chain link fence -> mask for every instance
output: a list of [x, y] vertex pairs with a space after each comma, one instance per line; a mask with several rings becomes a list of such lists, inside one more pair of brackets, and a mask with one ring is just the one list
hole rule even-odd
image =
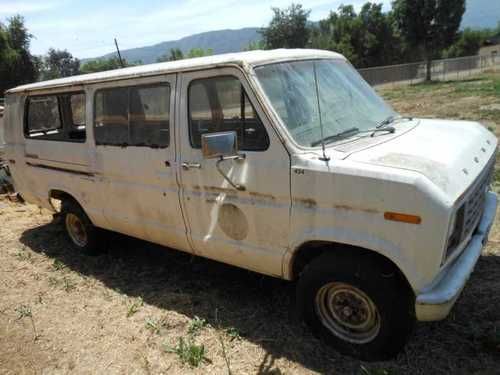
[[[432, 61], [431, 68], [431, 76], [433, 80], [439, 80], [443, 81], [464, 79], [472, 75], [489, 70], [500, 70], [500, 56], [491, 55], [493, 56], [474, 56], [448, 59], [436, 60]], [[360, 69], [359, 73], [364, 77], [367, 82], [373, 86], [392, 84], [410, 84], [424, 81], [426, 76], [426, 62], [417, 62], [413, 63]]]

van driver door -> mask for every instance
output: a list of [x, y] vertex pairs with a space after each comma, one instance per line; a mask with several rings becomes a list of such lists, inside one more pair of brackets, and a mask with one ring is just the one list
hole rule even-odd
[[[187, 222], [188, 236], [195, 254], [276, 276], [282, 275], [282, 257], [288, 246], [290, 204], [290, 162], [288, 154], [260, 108], [247, 80], [238, 68], [223, 68], [179, 74], [179, 101], [180, 107], [176, 139], [179, 146], [180, 180], [182, 209]], [[221, 168], [236, 184], [244, 185], [245, 191], [237, 190], [217, 171], [215, 159], [204, 159], [201, 150], [201, 134], [226, 131], [236, 131], [240, 151], [246, 158], [236, 161], [228, 160], [220, 163]]]

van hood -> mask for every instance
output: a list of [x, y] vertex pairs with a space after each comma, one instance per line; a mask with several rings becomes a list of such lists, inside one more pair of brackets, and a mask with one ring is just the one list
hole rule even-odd
[[419, 119], [416, 125], [406, 130], [396, 130], [393, 137], [382, 143], [376, 143], [364, 148], [351, 151], [346, 158], [352, 161], [415, 171], [425, 176], [453, 200], [455, 200], [470, 186], [496, 153], [497, 141], [496, 137], [481, 124], [474, 122], [428, 119]]

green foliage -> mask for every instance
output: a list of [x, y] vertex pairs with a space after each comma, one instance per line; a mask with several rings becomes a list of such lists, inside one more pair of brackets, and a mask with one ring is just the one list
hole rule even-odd
[[311, 47], [316, 48], [333, 50], [343, 54], [358, 68], [372, 66], [391, 64], [401, 61], [403, 56], [403, 47], [400, 39], [393, 28], [393, 14], [382, 12], [382, 4], [366, 3], [357, 15], [352, 5], [347, 6], [341, 5], [336, 12], [331, 12], [327, 18], [319, 22], [319, 27], [313, 29], [311, 41]]
[[38, 336], [33, 316], [31, 308], [29, 305], [21, 305], [15, 308], [15, 310], [18, 315], [17, 320], [22, 320], [20, 319], [28, 318], [30, 319], [33, 331], [33, 336], [34, 334], [33, 340], [35, 341], [37, 340], [39, 336]]
[[228, 336], [229, 336], [231, 342], [232, 341], [237, 340], [241, 340], [241, 336], [240, 333], [237, 328], [233, 327], [230, 327], [225, 330], [225, 331]]
[[33, 37], [27, 30], [25, 26], [23, 17], [17, 15], [8, 19], [6, 25], [0, 23], [0, 97], [2, 97], [5, 90], [16, 86], [22, 84], [35, 81], [38, 75], [38, 63], [36, 58], [30, 54], [29, 49], [30, 42]]
[[208, 322], [204, 319], [197, 316], [195, 316], [193, 320], [190, 322], [188, 330], [188, 334], [193, 336], [199, 333], [202, 329], [208, 325]]
[[53, 262], [52, 266], [53, 270], [58, 271], [62, 270], [66, 267], [64, 263], [57, 259], [56, 258]]
[[478, 30], [467, 28], [460, 32], [456, 41], [447, 49], [443, 53], [443, 58], [449, 58], [470, 56], [477, 55], [480, 49], [488, 39], [493, 37], [497, 34], [500, 34], [500, 23], [498, 29], [484, 29]]
[[213, 55], [213, 49], [209, 48], [205, 50], [201, 48], [192, 48], [187, 54], [187, 58], [190, 58], [208, 56]]
[[[118, 57], [112, 57], [108, 59], [100, 59], [88, 61], [82, 64], [79, 71], [83, 74], [97, 72], [123, 68], [122, 67], [121, 63]], [[124, 60], [124, 66], [129, 66], [129, 64]]]
[[169, 52], [169, 53], [163, 55], [157, 59], [157, 62], [173, 61], [185, 59], [183, 52], [180, 48], [171, 48]]
[[50, 48], [47, 54], [43, 59], [43, 66], [41, 74], [42, 80], [53, 79], [57, 78], [70, 76], [79, 74], [80, 63], [79, 59], [73, 57], [71, 53], [66, 50], [57, 50]]
[[393, 3], [394, 14], [397, 27], [407, 44], [412, 47], [420, 50], [423, 58], [428, 62], [427, 67], [427, 80], [431, 80], [430, 62], [432, 58], [440, 56], [442, 51], [453, 43], [456, 37], [465, 9], [465, 0], [395, 0]]
[[[143, 305], [143, 301], [141, 297], [138, 298], [138, 299], [128, 306], [126, 317], [128, 318], [138, 312]], [[146, 325], [148, 325], [147, 323], [146, 321]]]
[[22, 319], [26, 317], [32, 317], [32, 313], [31, 308], [29, 305], [21, 305], [15, 308], [15, 310], [18, 315], [18, 320]]
[[287, 9], [272, 8], [274, 15], [268, 27], [261, 30], [264, 45], [269, 49], [280, 48], [305, 48], [308, 44], [311, 31], [307, 24], [310, 10], [306, 10], [299, 4], [291, 4]]
[[188, 364], [193, 367], [198, 367], [205, 358], [205, 349], [204, 345], [196, 345], [191, 336], [186, 342], [182, 336], [178, 342], [177, 347], [171, 348], [164, 344], [164, 351], [177, 354], [182, 363]]
[[148, 317], [147, 319], [146, 317], [145, 324], [146, 328], [152, 332], [158, 334], [160, 333], [161, 326], [160, 321], [154, 318]]
[[209, 48], [205, 50], [206, 49], [200, 48], [193, 48], [186, 54], [183, 53], [181, 49], [177, 48], [171, 48], [169, 53], [164, 55], [157, 59], [157, 62], [173, 61], [177, 60], [181, 60], [187, 58], [193, 58], [198, 57], [209, 56], [213, 54], [213, 49]]
[[244, 48], [244, 51], [261, 50], [265, 49], [265, 45], [263, 40], [259, 40], [257, 41], [253, 41], [248, 44], [247, 47]]

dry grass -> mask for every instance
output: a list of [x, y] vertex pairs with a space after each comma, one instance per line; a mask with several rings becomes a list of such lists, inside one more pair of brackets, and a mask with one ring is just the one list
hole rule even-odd
[[[450, 316], [443, 323], [419, 324], [405, 351], [394, 361], [367, 364], [340, 355], [312, 338], [306, 328], [290, 321], [288, 314], [291, 284], [135, 240], [112, 234], [105, 245], [107, 252], [99, 257], [84, 257], [72, 252], [60, 227], [48, 213], [30, 205], [20, 205], [0, 198], [0, 373], [88, 373], [153, 374], [162, 373], [273, 374], [292, 373], [383, 374], [498, 373], [500, 369], [500, 226], [496, 225], [486, 248], [471, 279]], [[448, 83], [383, 91], [398, 109], [408, 114], [486, 120], [495, 131], [500, 119], [495, 109], [483, 113], [482, 107], [500, 103], [500, 97], [493, 93], [456, 93], [459, 84]]]

